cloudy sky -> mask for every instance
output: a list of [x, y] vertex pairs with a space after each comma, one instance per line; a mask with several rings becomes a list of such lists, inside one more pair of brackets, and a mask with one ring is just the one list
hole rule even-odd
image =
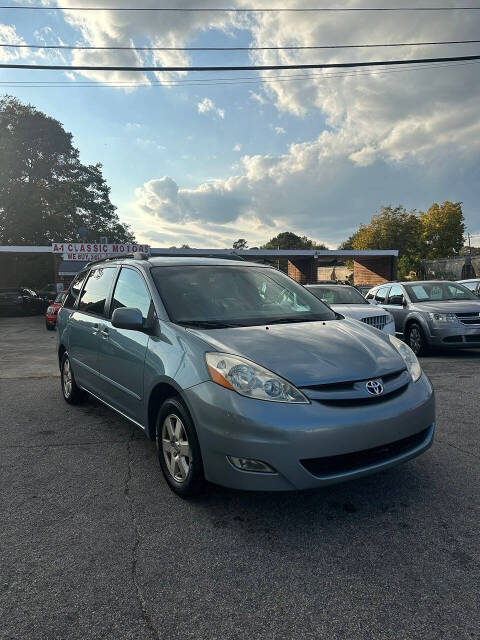
[[[155, 247], [187, 244], [197, 247], [229, 247], [237, 237], [246, 237], [252, 247], [287, 229], [336, 247], [384, 203], [425, 210], [434, 201], [463, 201], [468, 231], [480, 234], [480, 63], [461, 64], [411, 69], [292, 71], [133, 74], [116, 72], [0, 71], [3, 92], [13, 94], [60, 120], [71, 133], [85, 163], [101, 162], [122, 221], [130, 223], [138, 239]], [[191, 13], [39, 11], [0, 11], [0, 43], [191, 47], [270, 47], [415, 42], [479, 39], [480, 12], [367, 13]], [[164, 52], [106, 51], [31, 51], [0, 48], [0, 60], [12, 62], [105, 65], [217, 65], [282, 64], [404, 59], [480, 53], [480, 44], [310, 51]], [[61, 0], [60, 6], [159, 6], [154, 0]], [[251, 7], [247, 0], [185, 0], [163, 6]], [[341, 6], [331, 2], [263, 0], [261, 7]], [[342, 0], [341, 7], [396, 6], [393, 1]], [[462, 6], [462, 2], [423, 0], [421, 6]], [[18, 86], [11, 83], [41, 81], [42, 86]], [[41, 0], [19, 0], [10, 4], [41, 4]]]

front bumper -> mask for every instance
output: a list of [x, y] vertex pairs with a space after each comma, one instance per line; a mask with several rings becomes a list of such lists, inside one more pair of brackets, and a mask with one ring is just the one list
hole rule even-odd
[[434, 325], [430, 327], [430, 332], [429, 341], [430, 345], [435, 347], [460, 348], [469, 348], [480, 347], [480, 325], [466, 325], [460, 323], [445, 323], [445, 326], [441, 325]]
[[[316, 401], [309, 404], [287, 404], [262, 401], [243, 397], [212, 382], [205, 382], [184, 391], [184, 396], [195, 422], [203, 459], [206, 479], [211, 482], [237, 489], [278, 491], [314, 488], [349, 480], [391, 467], [419, 455], [432, 444], [435, 418], [434, 394], [428, 378], [423, 374], [418, 382], [409, 384], [403, 392], [367, 404], [332, 406]], [[366, 451], [371, 449], [381, 452], [374, 460], [368, 456], [359, 457], [358, 466], [350, 465], [348, 469], [320, 475], [307, 470], [305, 461]], [[277, 471], [273, 474], [249, 472], [236, 469], [229, 461], [227, 456], [251, 458], [266, 462]], [[398, 441], [412, 442], [412, 446], [396, 448], [382, 447]], [[424, 432], [419, 438], [406, 439]]]

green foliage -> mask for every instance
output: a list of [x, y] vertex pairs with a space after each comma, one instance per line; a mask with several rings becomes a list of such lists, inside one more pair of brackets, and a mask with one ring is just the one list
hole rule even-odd
[[25, 244], [40, 245], [62, 240], [71, 241], [80, 240], [78, 230], [82, 225], [88, 229], [88, 240], [93, 241], [104, 235], [112, 242], [134, 242], [134, 236], [126, 225], [121, 224], [110, 199], [110, 190], [103, 177], [100, 164], [84, 165], [80, 162], [78, 150], [72, 145], [72, 135], [64, 130], [60, 123], [29, 105], [25, 105], [15, 98], [5, 95], [0, 101], [0, 244]]
[[465, 231], [465, 225], [461, 206], [461, 202], [453, 203], [449, 201], [445, 201], [442, 205], [435, 203], [431, 205], [426, 213], [420, 212], [420, 217], [422, 228], [422, 239], [428, 259], [434, 259], [442, 257], [451, 257], [459, 254], [464, 244], [463, 238]]
[[232, 248], [236, 250], [240, 250], [247, 249], [248, 243], [246, 239], [240, 238], [239, 239], [233, 242]]
[[314, 241], [305, 236], [299, 236], [292, 232], [284, 232], [279, 234], [260, 247], [262, 249], [268, 249], [272, 250], [281, 249], [285, 250], [302, 249], [308, 250], [311, 249], [328, 249], [325, 245]]
[[397, 249], [399, 253], [398, 270], [400, 279], [406, 278], [412, 271], [418, 271], [421, 259], [434, 259], [438, 257], [450, 257], [458, 254], [463, 246], [463, 235], [465, 230], [461, 203], [452, 203], [447, 201], [440, 205], [434, 203], [425, 213], [414, 210], [409, 212], [403, 207], [382, 206], [367, 225], [361, 225], [339, 248], [344, 249], [366, 250], [371, 249]]

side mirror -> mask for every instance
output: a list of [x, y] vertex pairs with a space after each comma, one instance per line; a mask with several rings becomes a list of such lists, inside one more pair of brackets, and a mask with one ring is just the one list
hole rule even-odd
[[137, 308], [132, 308], [124, 307], [116, 309], [113, 313], [111, 322], [115, 328], [131, 330], [141, 331], [145, 328], [141, 311]]

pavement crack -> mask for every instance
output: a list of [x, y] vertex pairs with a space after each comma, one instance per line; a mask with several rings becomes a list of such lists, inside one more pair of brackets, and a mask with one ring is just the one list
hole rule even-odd
[[438, 438], [438, 437], [434, 439], [441, 444], [445, 444], [450, 447], [455, 449], [460, 452], [464, 453], [466, 455], [473, 457], [480, 460], [480, 456], [476, 454], [469, 451], [467, 451], [445, 440]]
[[147, 610], [146, 602], [138, 581], [137, 576], [138, 552], [141, 540], [140, 531], [134, 508], [134, 502], [131, 493], [131, 484], [134, 460], [132, 443], [135, 439], [135, 430], [132, 430], [129, 440], [127, 442], [128, 465], [124, 483], [124, 495], [127, 502], [133, 527], [134, 539], [132, 549], [131, 573], [133, 584], [134, 584], [142, 615], [146, 626], [155, 640], [160, 640], [161, 637], [152, 620]]

